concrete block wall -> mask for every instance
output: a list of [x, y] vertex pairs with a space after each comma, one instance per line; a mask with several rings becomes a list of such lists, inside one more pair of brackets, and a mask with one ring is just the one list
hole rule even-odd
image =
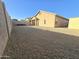
[[69, 19], [69, 23], [68, 28], [71, 29], [79, 29], [79, 18], [78, 17], [76, 18], [71, 18]]
[[11, 18], [5, 9], [6, 13], [6, 17], [7, 23], [9, 34], [10, 35], [12, 28], [12, 22]]
[[5, 7], [3, 2], [0, 0], [0, 59], [2, 55], [8, 40], [10, 35], [12, 25], [11, 27], [11, 21], [9, 15], [8, 15]]

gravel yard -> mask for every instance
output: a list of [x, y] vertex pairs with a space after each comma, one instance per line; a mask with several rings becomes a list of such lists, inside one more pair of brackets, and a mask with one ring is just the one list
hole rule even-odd
[[[4, 56], [10, 56], [8, 57], [6, 58], [8, 59], [79, 59], [79, 37], [77, 36], [69, 35], [65, 34], [52, 31], [44, 30], [31, 27], [30, 27], [16, 26], [18, 27], [14, 27], [12, 31], [10, 39], [9, 39], [3, 55]], [[2, 58], [2, 59], [6, 59], [4, 58], [6, 57]]]

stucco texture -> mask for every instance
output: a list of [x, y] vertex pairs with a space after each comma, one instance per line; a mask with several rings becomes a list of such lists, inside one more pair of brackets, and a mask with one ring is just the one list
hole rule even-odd
[[[42, 13], [41, 12], [36, 16], [39, 20], [39, 26], [50, 27], [54, 27], [55, 23], [55, 15], [52, 14]], [[45, 23], [44, 24], [44, 22], [45, 22]]]
[[68, 21], [69, 23], [68, 19], [65, 18], [61, 16], [57, 15], [56, 14], [44, 11], [39, 11], [36, 15], [36, 16], [31, 19], [35, 22], [31, 22], [36, 24], [35, 25], [35, 26], [39, 26], [48, 27], [54, 27], [52, 28], [59, 27], [68, 27]]
[[69, 20], [63, 17], [59, 16], [56, 15], [55, 23], [55, 27], [68, 27]]

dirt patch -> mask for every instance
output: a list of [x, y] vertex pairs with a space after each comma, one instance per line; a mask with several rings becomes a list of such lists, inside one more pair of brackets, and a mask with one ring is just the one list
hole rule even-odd
[[[51, 31], [44, 30], [30, 27], [22, 27], [18, 26], [20, 27], [15, 27], [12, 31], [11, 35], [10, 40], [9, 39], [5, 50], [3, 55], [5, 56], [6, 55], [11, 57], [7, 58], [8, 59], [79, 59], [79, 37], [74, 36], [70, 35], [68, 35], [64, 34]], [[4, 59], [3, 57], [2, 59]]]

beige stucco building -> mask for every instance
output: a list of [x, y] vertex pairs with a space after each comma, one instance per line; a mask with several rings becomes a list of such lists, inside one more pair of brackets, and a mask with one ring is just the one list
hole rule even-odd
[[39, 26], [50, 27], [67, 27], [68, 25], [69, 20], [68, 19], [53, 13], [48, 12], [44, 11], [40, 10], [42, 11], [39, 11], [33, 18], [32, 16], [31, 24], [35, 26]]
[[71, 29], [79, 29], [79, 17], [75, 17], [77, 18], [70, 18], [69, 20], [69, 24], [68, 28]]
[[[2, 54], [6, 45], [7, 41], [9, 38], [10, 37], [10, 33], [11, 33], [11, 27], [13, 26], [11, 25], [11, 20], [10, 17], [7, 12], [4, 3], [0, 0], [0, 57]], [[0, 58], [1, 58], [1, 57]]]

